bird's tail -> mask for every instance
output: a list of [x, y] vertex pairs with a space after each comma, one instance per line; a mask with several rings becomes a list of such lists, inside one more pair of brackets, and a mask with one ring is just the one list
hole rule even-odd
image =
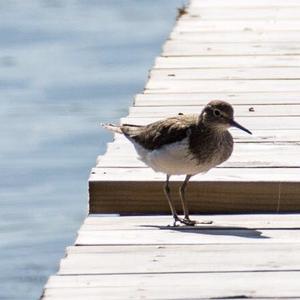
[[120, 127], [120, 126], [109, 123], [107, 124], [101, 123], [101, 126], [110, 131], [121, 134], [123, 133]]

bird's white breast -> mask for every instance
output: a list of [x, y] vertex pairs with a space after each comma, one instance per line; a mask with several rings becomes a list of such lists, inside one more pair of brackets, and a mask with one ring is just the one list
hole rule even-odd
[[171, 175], [182, 175], [187, 174], [192, 175], [203, 172], [207, 172], [211, 166], [203, 165], [204, 164], [199, 165], [197, 161], [193, 156], [189, 150], [188, 138], [181, 140], [181, 141], [165, 145], [155, 150], [149, 150], [144, 148], [140, 145], [133, 141], [132, 141], [139, 156], [140, 161], [141, 160], [155, 171], [160, 172]]

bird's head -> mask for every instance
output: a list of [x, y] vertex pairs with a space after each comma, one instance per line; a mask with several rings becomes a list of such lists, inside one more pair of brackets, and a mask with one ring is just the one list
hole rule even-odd
[[249, 130], [242, 126], [234, 120], [234, 111], [231, 105], [228, 103], [224, 101], [218, 100], [213, 100], [206, 105], [202, 112], [200, 116], [204, 124], [209, 127], [218, 129], [222, 131], [226, 130], [230, 127], [235, 127], [240, 129], [248, 133], [248, 134], [252, 134]]

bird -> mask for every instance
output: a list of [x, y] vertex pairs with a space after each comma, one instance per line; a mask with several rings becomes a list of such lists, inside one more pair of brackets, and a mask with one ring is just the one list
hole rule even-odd
[[[190, 219], [187, 201], [185, 194], [186, 188], [191, 177], [199, 173], [206, 173], [211, 169], [221, 164], [231, 156], [234, 144], [232, 134], [227, 130], [231, 127], [235, 127], [244, 131], [249, 134], [253, 133], [234, 120], [234, 110], [230, 103], [220, 100], [212, 100], [203, 109], [200, 114], [187, 114], [179, 113], [178, 115], [154, 122], [147, 125], [121, 124], [123, 125], [107, 124], [100, 124], [106, 129], [116, 133], [122, 134], [133, 144], [139, 159], [155, 171], [166, 174], [166, 179], [163, 190], [171, 211], [174, 221], [173, 225], [177, 227], [177, 223], [190, 226], [201, 223]], [[179, 194], [183, 211], [183, 218], [178, 215], [171, 198], [169, 182], [172, 175], [185, 175], [185, 179], [179, 189]]]

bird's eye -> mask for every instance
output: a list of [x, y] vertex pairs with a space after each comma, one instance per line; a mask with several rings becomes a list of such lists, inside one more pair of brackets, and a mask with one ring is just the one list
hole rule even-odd
[[218, 109], [214, 109], [213, 112], [216, 117], [222, 116], [221, 115], [221, 113]]

